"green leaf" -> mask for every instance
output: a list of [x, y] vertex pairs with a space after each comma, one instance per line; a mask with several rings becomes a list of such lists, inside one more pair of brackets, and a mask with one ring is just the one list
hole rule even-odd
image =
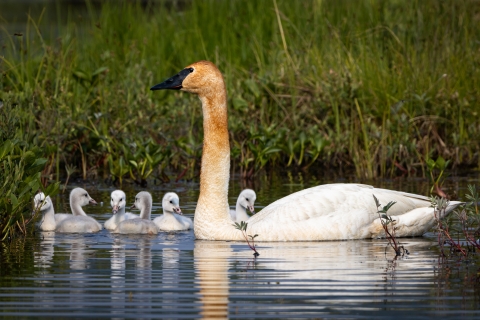
[[234, 97], [232, 101], [235, 110], [242, 110], [248, 108], [248, 103], [243, 98], [237, 97], [235, 99]]
[[6, 155], [10, 154], [13, 149], [14, 149], [14, 145], [13, 144], [10, 140], [7, 140], [1, 145], [0, 150], [0, 159], [1, 161]]
[[136, 161], [132, 160], [128, 161], [136, 168], [138, 168], [138, 165]]
[[373, 197], [377, 208], [381, 206], [381, 204], [380, 204], [378, 199], [377, 199], [375, 195], [372, 195]]
[[445, 166], [445, 161], [443, 157], [439, 156], [436, 161], [436, 164], [437, 168], [441, 169], [442, 170]]
[[12, 207], [16, 207], [18, 204], [18, 200], [16, 196], [12, 193], [11, 195], [10, 193], [10, 199], [12, 206]]
[[103, 72], [108, 71], [108, 68], [106, 67], [101, 67], [99, 68], [93, 72], [92, 76], [96, 76]]
[[255, 98], [257, 98], [259, 97], [261, 93], [259, 88], [255, 81], [252, 79], [249, 79], [245, 80], [245, 83], [252, 93], [254, 94]]
[[436, 163], [432, 158], [431, 160], [430, 158], [426, 160], [426, 163], [429, 170], [431, 171], [435, 168], [436, 164]]

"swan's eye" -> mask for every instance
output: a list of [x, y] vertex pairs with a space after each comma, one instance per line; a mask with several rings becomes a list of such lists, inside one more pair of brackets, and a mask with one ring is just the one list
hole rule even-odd
[[172, 204], [173, 204], [173, 201], [170, 200], [169, 202]]
[[85, 194], [85, 197], [88, 197], [88, 194]]
[[139, 198], [136, 198], [136, 201], [139, 201]]
[[194, 70], [194, 68], [190, 68], [188, 69], [191, 74]]
[[111, 198], [111, 202], [113, 202], [113, 198]]
[[247, 199], [246, 197], [246, 201], [249, 201], [248, 197]]

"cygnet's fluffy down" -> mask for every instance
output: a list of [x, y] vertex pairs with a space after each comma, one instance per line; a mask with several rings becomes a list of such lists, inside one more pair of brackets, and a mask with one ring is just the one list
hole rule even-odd
[[237, 200], [236, 206], [236, 210], [230, 210], [230, 215], [233, 221], [236, 222], [246, 221], [249, 217], [246, 210], [248, 209], [253, 214], [255, 215], [254, 206], [256, 199], [256, 194], [254, 190], [250, 189], [244, 189], [240, 194]]
[[113, 216], [107, 220], [104, 224], [105, 229], [110, 230], [110, 231], [115, 230], [120, 223], [125, 220], [139, 218], [139, 216], [134, 214], [130, 212], [126, 212], [126, 194], [121, 190], [116, 190], [111, 193], [111, 203]]
[[70, 195], [70, 204], [73, 214], [62, 214], [62, 218], [57, 221], [54, 211], [53, 204], [49, 196], [45, 197], [46, 196], [42, 193], [37, 194], [34, 198], [34, 202], [35, 208], [39, 208], [43, 215], [42, 219], [39, 226], [40, 230], [45, 231], [53, 231], [65, 233], [92, 233], [100, 231], [102, 227], [94, 218], [86, 216], [85, 212], [83, 211], [82, 207], [90, 203], [96, 204], [96, 201], [90, 197], [87, 191], [81, 188], [74, 188]]
[[163, 214], [153, 220], [153, 221], [161, 231], [179, 231], [191, 229], [193, 228], [193, 221], [189, 218], [183, 216], [179, 204], [179, 198], [177, 194], [173, 192], [170, 192], [165, 194], [162, 200]]
[[112, 233], [129, 234], [147, 234], [156, 235], [159, 231], [156, 225], [150, 220], [151, 216], [152, 200], [151, 193], [143, 191], [136, 195], [134, 204], [131, 209], [136, 208], [140, 210], [140, 217], [138, 218], [125, 220], [119, 223], [117, 227]]

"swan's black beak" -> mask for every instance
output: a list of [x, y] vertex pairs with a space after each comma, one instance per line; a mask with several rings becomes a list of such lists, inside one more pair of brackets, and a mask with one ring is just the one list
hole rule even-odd
[[181, 71], [177, 74], [161, 83], [154, 86], [149, 89], [153, 91], [158, 90], [167, 89], [178, 90], [182, 89], [182, 84], [185, 78], [192, 72], [193, 72], [193, 68], [186, 68]]

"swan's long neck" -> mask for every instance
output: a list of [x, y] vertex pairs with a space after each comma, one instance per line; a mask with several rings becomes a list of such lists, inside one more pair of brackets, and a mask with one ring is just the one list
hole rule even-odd
[[[195, 213], [194, 226], [195, 235], [197, 239], [211, 239], [222, 240], [225, 236], [225, 239], [232, 239], [232, 234], [236, 233], [229, 216], [228, 195], [228, 189], [230, 162], [230, 153], [228, 127], [226, 89], [222, 79], [206, 93], [199, 95], [202, 104], [204, 123], [204, 140], [201, 166], [200, 185], [200, 193]], [[242, 235], [239, 233], [239, 240]]]
[[126, 213], [126, 209], [123, 205], [121, 208], [120, 206], [116, 214], [115, 215], [119, 217], [123, 217]]
[[[163, 209], [163, 212], [164, 216], [168, 217], [173, 216], [173, 212], [171, 211], [167, 211], [166, 209]], [[165, 206], [163, 207], [165, 208]]]
[[42, 230], [55, 230], [56, 226], [55, 215], [54, 209], [52, 204], [48, 209], [42, 212], [43, 214], [42, 220], [40, 224]]
[[70, 203], [71, 207], [72, 214], [75, 216], [87, 216], [82, 207], [78, 202], [77, 200], [71, 199]]
[[246, 208], [242, 206], [239, 199], [238, 201], [237, 199], [236, 210], [236, 216], [237, 220], [247, 220], [249, 217], [247, 213]]
[[147, 202], [146, 200], [143, 204], [143, 206], [139, 216], [142, 219], [150, 220], [151, 218], [151, 212], [152, 204]]

